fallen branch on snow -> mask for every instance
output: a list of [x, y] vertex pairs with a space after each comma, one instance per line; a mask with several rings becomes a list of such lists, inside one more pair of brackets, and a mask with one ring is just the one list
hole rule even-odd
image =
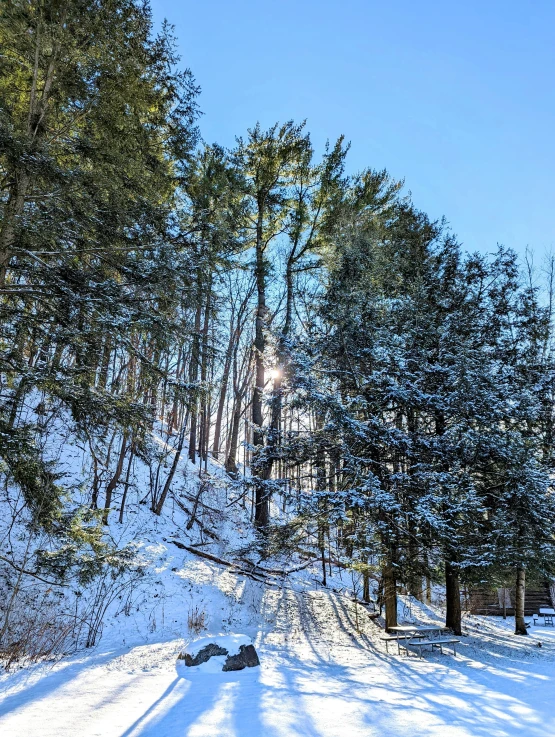
[[244, 575], [260, 583], [276, 585], [273, 581], [258, 577], [251, 572], [234, 563], [227, 561], [216, 556], [194, 548], [172, 539], [171, 542], [179, 548], [191, 553], [197, 556], [227, 567], [233, 569], [239, 574]]

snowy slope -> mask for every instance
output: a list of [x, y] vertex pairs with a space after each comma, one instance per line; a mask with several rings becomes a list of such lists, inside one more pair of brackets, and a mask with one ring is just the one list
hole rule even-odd
[[[458, 656], [428, 652], [423, 659], [387, 654], [380, 638], [384, 631], [349, 597], [350, 577], [336, 571], [327, 590], [318, 585], [318, 565], [285, 576], [248, 576], [236, 551], [253, 540], [248, 512], [222, 482], [222, 470], [211, 464], [211, 482], [199, 508], [199, 523], [187, 530], [188, 513], [197, 490], [198, 469], [183, 461], [172, 497], [158, 519], [141, 502], [148, 484], [148, 468], [138, 463], [133, 472], [134, 492], [130, 497], [123, 526], [112, 513], [109, 532], [121, 545], [132, 543], [145, 572], [108, 608], [102, 638], [95, 647], [58, 660], [0, 675], [0, 737], [306, 737], [405, 737], [534, 737], [555, 734], [555, 717], [552, 706], [555, 665], [555, 630], [539, 626], [533, 629], [531, 638], [515, 638], [511, 633], [512, 622], [468, 616]], [[194, 638], [243, 633], [254, 641], [262, 666], [235, 673], [209, 672], [177, 664], [177, 656]], [[86, 477], [88, 460], [84, 451], [66, 441], [58, 458], [74, 483]], [[423, 623], [441, 621], [444, 613], [438, 608], [400, 601], [399, 614]], [[302, 560], [264, 562], [268, 568], [293, 567]], [[232, 562], [235, 568], [196, 555], [195, 550]], [[191, 632], [189, 621], [194, 614], [202, 626]], [[83, 598], [91, 597], [93, 590], [83, 592]]]
[[[263, 665], [236, 673], [202, 673], [176, 664], [175, 658], [183, 643], [182, 639], [116, 649], [101, 647], [95, 653], [72, 658], [49, 668], [42, 667], [3, 678], [5, 691], [0, 703], [0, 733], [5, 737], [186, 737], [358, 737], [400, 737], [408, 734], [415, 737], [532, 737], [555, 733], [555, 716], [552, 705], [555, 664], [555, 634], [552, 629], [536, 628], [530, 641], [516, 643], [502, 622], [487, 623], [488, 633], [466, 637], [456, 660], [450, 655], [429, 654], [422, 660], [383, 653], [372, 624], [365, 622], [361, 635], [354, 630], [352, 604], [346, 598], [323, 591], [300, 594], [285, 590], [262, 599], [260, 621], [255, 641]], [[483, 632], [483, 622], [475, 618], [472, 625]], [[545, 643], [541, 650], [535, 644], [539, 637]]]

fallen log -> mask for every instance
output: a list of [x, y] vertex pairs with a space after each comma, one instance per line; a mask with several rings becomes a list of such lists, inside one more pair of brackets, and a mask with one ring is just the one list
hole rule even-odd
[[297, 572], [306, 568], [314, 562], [320, 562], [320, 558], [314, 557], [300, 565], [287, 569], [272, 569], [261, 566], [245, 558], [240, 558], [241, 561], [250, 565], [256, 570], [269, 574], [279, 576], [286, 576], [292, 573]]
[[[199, 527], [203, 533], [214, 540], [221, 541], [217, 534], [208, 528], [195, 516], [194, 521]], [[173, 499], [180, 509], [188, 515], [192, 519], [193, 519], [191, 510], [190, 510], [179, 500], [172, 494]]]
[[186, 545], [179, 541], [175, 540], [169, 540], [179, 548], [191, 553], [199, 557], [206, 559], [210, 561], [230, 568], [240, 575], [244, 575], [260, 583], [272, 585], [277, 585], [275, 582], [259, 577], [234, 563], [225, 560], [213, 555]]
[[[201, 506], [218, 515], [221, 516], [223, 515], [223, 511], [206, 504], [206, 503], [199, 499], [197, 503]], [[190, 501], [196, 502], [197, 498], [185, 492], [181, 492], [181, 495]]]

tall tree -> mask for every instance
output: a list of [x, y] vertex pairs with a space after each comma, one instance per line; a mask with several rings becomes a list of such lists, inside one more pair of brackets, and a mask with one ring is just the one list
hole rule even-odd
[[[28, 437], [32, 429], [21, 415], [24, 400], [34, 392], [42, 392], [47, 402], [56, 402], [71, 414], [79, 432], [103, 434], [108, 426], [132, 437], [154, 410], [153, 402], [160, 379], [159, 358], [168, 338], [168, 316], [174, 305], [163, 290], [186, 273], [179, 268], [188, 257], [170, 238], [174, 192], [186, 175], [191, 151], [196, 142], [196, 88], [189, 72], [177, 72], [172, 37], [167, 26], [154, 38], [149, 7], [133, 0], [15, 0], [0, 7], [0, 140], [1, 215], [0, 238], [0, 368], [5, 378], [0, 399], [0, 423]], [[0, 453], [13, 479], [19, 479], [18, 467], [26, 462], [11, 443], [0, 442]], [[46, 469], [35, 478], [45, 496], [56, 494], [56, 485], [42, 482], [48, 477]], [[122, 376], [126, 371], [134, 394], [122, 397]], [[46, 525], [52, 505], [39, 505]], [[134, 443], [121, 442], [122, 454]], [[110, 499], [114, 484], [105, 489]], [[141, 367], [132, 377], [130, 367]], [[37, 464], [42, 455], [35, 449]]]
[[267, 342], [266, 335], [268, 324], [267, 286], [270, 267], [268, 252], [270, 244], [284, 232], [291, 207], [292, 188], [298, 168], [303, 165], [306, 154], [310, 149], [309, 137], [303, 132], [304, 124], [299, 125], [289, 122], [280, 126], [277, 124], [265, 132], [258, 125], [249, 132], [246, 140], [239, 139], [234, 157], [244, 176], [250, 216], [251, 243], [254, 253], [253, 271], [255, 276], [257, 305], [256, 310], [254, 346], [255, 378], [252, 403], [253, 443], [255, 450], [252, 469], [255, 480], [255, 524], [263, 530], [270, 521], [270, 493], [268, 467], [264, 452], [265, 439], [264, 418], [264, 393], [266, 381]]

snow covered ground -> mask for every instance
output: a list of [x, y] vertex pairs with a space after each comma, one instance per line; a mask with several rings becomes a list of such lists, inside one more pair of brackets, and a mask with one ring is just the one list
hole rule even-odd
[[[271, 589], [263, 592], [259, 605], [260, 623], [254, 638], [262, 666], [234, 673], [208, 672], [176, 664], [176, 657], [184, 644], [183, 638], [115, 648], [105, 638], [95, 652], [66, 659], [54, 665], [37, 667], [2, 677], [0, 705], [0, 734], [4, 737], [214, 737], [405, 737], [536, 737], [555, 734], [554, 686], [555, 664], [555, 630], [541, 626], [533, 628], [530, 638], [515, 638], [511, 633], [511, 622], [475, 617], [468, 618], [459, 656], [426, 653], [424, 659], [386, 654], [379, 638], [381, 631], [367, 619], [362, 622], [360, 634], [356, 631], [353, 604], [348, 598], [328, 591], [299, 591]], [[434, 612], [423, 607], [418, 619], [430, 621]]]
[[[139, 464], [134, 472], [138, 493], [129, 499], [124, 525], [119, 525], [113, 512], [109, 532], [121, 545], [132, 541], [147, 572], [110, 606], [102, 639], [94, 649], [0, 675], [0, 737], [359, 737], [545, 737], [555, 734], [555, 629], [536, 626], [527, 639], [512, 636], [512, 621], [466, 616], [457, 658], [450, 654], [426, 653], [424, 659], [387, 654], [380, 638], [383, 632], [361, 606], [357, 609], [347, 594], [352, 582], [347, 574], [342, 581], [337, 571], [330, 579], [332, 588], [324, 589], [317, 584], [318, 567], [301, 570], [285, 579], [269, 576], [266, 584], [192, 553], [192, 547], [227, 560], [238, 560], [237, 551], [253, 541], [248, 511], [234, 501], [236, 495], [217, 480], [222, 471], [214, 465], [211, 484], [198, 511], [199, 525], [185, 529], [196, 491], [197, 470], [185, 461], [181, 465], [180, 480], [160, 519], [139, 502], [148, 483], [147, 470]], [[244, 634], [254, 641], [262, 666], [228, 674], [215, 668], [187, 668], [176, 660], [193, 636], [187, 622], [195, 612], [205, 619], [198, 636]], [[441, 609], [401, 602], [399, 615], [424, 623], [441, 623]], [[62, 458], [71, 479], [89, 465], [85, 450], [66, 444]], [[275, 561], [267, 566], [289, 567], [303, 561]], [[203, 529], [217, 532], [217, 539], [203, 534]], [[94, 589], [83, 596], [94, 599]]]

